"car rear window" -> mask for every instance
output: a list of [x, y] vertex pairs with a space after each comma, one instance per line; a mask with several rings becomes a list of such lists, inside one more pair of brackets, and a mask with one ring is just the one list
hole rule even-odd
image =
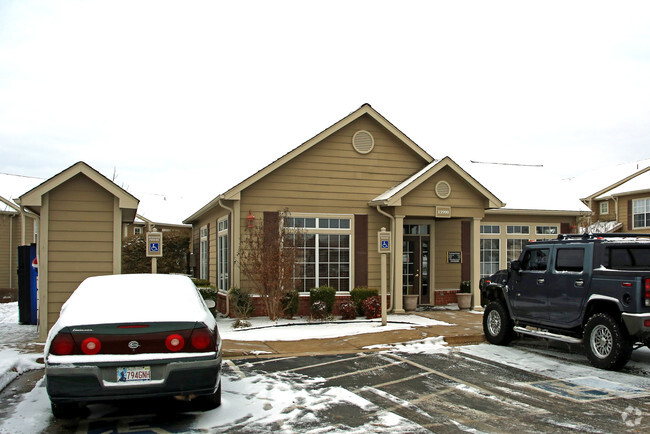
[[619, 246], [621, 247], [611, 247], [608, 249], [609, 253], [609, 264], [607, 268], [616, 269], [650, 269], [650, 247]]

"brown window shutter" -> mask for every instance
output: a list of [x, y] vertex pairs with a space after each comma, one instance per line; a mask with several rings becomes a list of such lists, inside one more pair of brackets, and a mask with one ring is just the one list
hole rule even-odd
[[627, 221], [627, 228], [625, 228], [625, 231], [629, 231], [633, 230], [633, 211], [632, 200], [628, 200], [627, 207], [628, 212]]
[[264, 224], [263, 228], [264, 232], [264, 241], [265, 249], [267, 245], [268, 246], [272, 246], [279, 235], [279, 212], [275, 211], [276, 212], [264, 212], [263, 214]]
[[571, 229], [571, 227], [570, 223], [563, 222], [560, 226], [560, 231], [562, 234], [566, 234], [570, 233]]
[[354, 287], [368, 286], [368, 215], [364, 214], [354, 214]]
[[470, 280], [471, 276], [471, 225], [470, 227], [471, 222], [467, 221], [461, 221], [461, 249], [462, 253], [461, 274], [461, 281]]

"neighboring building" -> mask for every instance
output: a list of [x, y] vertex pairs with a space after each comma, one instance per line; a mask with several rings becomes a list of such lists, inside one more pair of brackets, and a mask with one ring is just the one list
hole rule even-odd
[[[569, 206], [548, 207], [542, 197], [547, 194], [537, 182], [510, 186], [507, 191], [487, 188], [493, 178], [508, 179], [514, 183], [522, 178], [508, 178], [507, 168], [494, 169], [484, 178], [473, 178], [474, 163], [464, 168], [448, 157], [436, 160], [366, 103], [357, 110], [226, 192], [216, 197], [183, 222], [192, 225], [192, 247], [196, 261], [195, 276], [209, 281], [220, 289], [222, 297], [230, 287], [251, 287], [234, 264], [241, 240], [251, 220], [284, 224], [289, 229], [299, 226], [306, 233], [299, 266], [300, 289], [305, 296], [310, 288], [325, 285], [336, 287], [338, 298], [347, 297], [351, 289], [358, 286], [380, 287], [380, 255], [377, 248], [377, 233], [382, 227], [392, 232], [393, 250], [390, 259], [388, 282], [394, 312], [403, 312], [403, 294], [417, 294], [420, 304], [447, 304], [447, 293], [454, 295], [462, 280], [471, 280], [475, 304], [479, 304], [478, 285], [480, 277], [505, 267], [507, 257], [515, 257], [528, 240], [555, 237], [558, 233], [576, 230], [578, 217], [590, 211], [574, 197]], [[518, 194], [535, 199], [533, 205], [517, 206]], [[515, 198], [513, 206], [502, 201], [499, 196], [510, 192]], [[290, 218], [278, 219], [278, 212], [289, 209]]]
[[58, 318], [61, 307], [81, 282], [91, 276], [121, 273], [122, 225], [134, 221], [138, 203], [137, 199], [85, 163], [79, 162], [21, 195], [17, 201], [24, 209], [39, 216], [38, 250], [39, 276], [38, 284], [40, 337], [44, 339], [50, 328]]
[[[650, 232], [650, 160], [644, 160], [630, 165], [621, 165], [616, 168], [618, 177], [614, 182], [595, 192], [581, 199], [593, 211], [593, 216], [586, 226], [588, 232], [601, 232], [646, 233]], [[592, 185], [602, 185], [602, 183]]]
[[123, 229], [123, 238], [152, 231], [166, 232], [173, 231], [191, 236], [191, 225], [182, 224], [182, 220], [186, 216], [185, 203], [185, 198], [170, 194], [154, 194], [138, 191], [133, 193], [140, 201], [137, 214], [135, 220], [131, 223], [124, 224]]
[[22, 211], [14, 199], [24, 192], [43, 182], [44, 179], [0, 173], [0, 288], [13, 289], [18, 289], [17, 267], [18, 259], [18, 246], [25, 245], [36, 242], [36, 236], [38, 228], [38, 220], [34, 214]]

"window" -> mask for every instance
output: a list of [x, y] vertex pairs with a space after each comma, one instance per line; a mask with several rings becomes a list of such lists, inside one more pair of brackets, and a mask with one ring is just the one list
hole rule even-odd
[[650, 199], [642, 199], [638, 200], [633, 200], [633, 228], [646, 228], [650, 226]]
[[429, 234], [429, 225], [423, 224], [424, 225], [410, 224], [404, 224], [403, 229], [404, 235], [425, 235]]
[[517, 225], [508, 225], [507, 228], [507, 234], [520, 234], [527, 235], [531, 232], [529, 226]]
[[527, 251], [521, 263], [521, 269], [524, 271], [543, 271], [547, 269], [549, 253], [549, 249], [532, 249]]
[[500, 234], [500, 226], [496, 225], [481, 225], [480, 229], [480, 233], [483, 234]]
[[557, 251], [555, 267], [556, 271], [565, 272], [583, 272], [584, 253], [584, 249], [558, 249]]
[[558, 227], [556, 226], [536, 226], [536, 234], [539, 235], [557, 235], [558, 233]]
[[600, 214], [608, 214], [609, 212], [609, 203], [606, 201], [602, 202], [600, 202], [599, 211]]
[[528, 240], [522, 239], [507, 239], [507, 263], [510, 264], [513, 260], [517, 260], [522, 252], [524, 247], [528, 244]]
[[209, 246], [208, 233], [208, 226], [200, 227], [200, 260], [199, 277], [204, 280], [208, 280], [208, 250]]
[[607, 249], [609, 260], [609, 264], [608, 268], [615, 269], [640, 269], [647, 270], [650, 266], [650, 249], [641, 247], [625, 246], [613, 247]]
[[142, 232], [142, 228], [140, 227], [134, 227], [134, 234], [137, 235], [141, 234]]
[[229, 264], [229, 229], [228, 220], [225, 219], [218, 222], [218, 228], [217, 249], [218, 259], [217, 263], [218, 271], [217, 269], [218, 277], [218, 288], [222, 290], [228, 290]]
[[500, 243], [500, 239], [480, 239], [480, 271], [481, 277], [489, 276], [495, 273], [499, 270]]
[[285, 226], [289, 228], [302, 228], [304, 231], [299, 238], [299, 244], [297, 264], [294, 273], [294, 281], [297, 289], [304, 292], [319, 286], [330, 286], [339, 291], [350, 291], [350, 256], [351, 218], [301, 217], [291, 217], [285, 219]]

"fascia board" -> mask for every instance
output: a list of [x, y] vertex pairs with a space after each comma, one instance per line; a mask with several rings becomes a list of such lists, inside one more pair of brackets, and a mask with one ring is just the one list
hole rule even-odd
[[486, 214], [495, 215], [532, 215], [555, 216], [581, 216], [593, 214], [592, 212], [588, 211], [560, 210], [548, 210], [516, 209], [505, 209], [501, 208], [499, 209], [489, 209], [485, 211]]
[[593, 194], [579, 200], [584, 202], [587, 201], [592, 200], [606, 193], [607, 192], [616, 188], [634, 178], [650, 170], [650, 166], [647, 167], [636, 172], [628, 176], [609, 186], [604, 188]]

